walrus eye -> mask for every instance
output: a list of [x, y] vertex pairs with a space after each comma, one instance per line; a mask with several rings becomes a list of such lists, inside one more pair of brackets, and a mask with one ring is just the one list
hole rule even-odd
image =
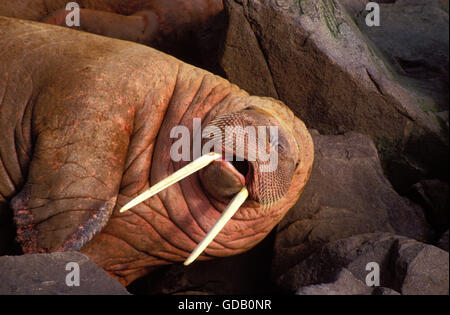
[[298, 160], [295, 165], [295, 168], [293, 169], [297, 169], [298, 165], [299, 167], [300, 161]]
[[285, 151], [285, 147], [281, 144], [277, 138], [274, 137], [270, 139], [270, 143], [271, 147], [277, 148], [277, 152], [280, 153], [284, 153]]

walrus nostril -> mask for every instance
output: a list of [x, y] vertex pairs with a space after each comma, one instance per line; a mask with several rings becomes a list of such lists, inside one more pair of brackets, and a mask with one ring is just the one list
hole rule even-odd
[[247, 177], [248, 174], [250, 169], [248, 162], [249, 161], [243, 160], [245, 161], [237, 161], [233, 160], [231, 163], [237, 171], [243, 175], [245, 177]]

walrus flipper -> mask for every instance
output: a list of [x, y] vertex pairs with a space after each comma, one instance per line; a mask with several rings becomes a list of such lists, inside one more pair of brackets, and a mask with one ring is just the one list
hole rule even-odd
[[[35, 106], [33, 131], [35, 138], [32, 157], [26, 182], [20, 192], [11, 201], [10, 205], [14, 213], [14, 219], [17, 226], [17, 239], [25, 253], [71, 250], [78, 250], [105, 226], [115, 206], [128, 146], [130, 132], [127, 128], [126, 115], [121, 113], [121, 107], [107, 104], [104, 97], [83, 97], [73, 98], [70, 91], [59, 91], [57, 96], [50, 90], [42, 92]], [[125, 119], [113, 119], [120, 116]]]

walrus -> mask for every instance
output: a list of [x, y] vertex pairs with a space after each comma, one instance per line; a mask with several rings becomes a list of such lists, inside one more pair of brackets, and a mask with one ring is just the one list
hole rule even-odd
[[[79, 0], [75, 1], [65, 0], [44, 0], [40, 1], [32, 0], [2, 0], [0, 4], [0, 15], [4, 16], [37, 21], [71, 28], [109, 37], [136, 42], [150, 46], [176, 56], [190, 63], [200, 63], [199, 56], [207, 56], [209, 50], [215, 50], [217, 32], [211, 32], [211, 29], [217, 29], [222, 22], [223, 0]], [[75, 10], [79, 11], [79, 18], [75, 18]]]
[[[185, 261], [237, 195], [247, 192], [236, 212], [197, 259], [203, 260], [234, 255], [249, 250], [266, 236], [298, 199], [309, 177], [313, 161], [313, 143], [306, 127], [283, 103], [271, 98], [251, 96], [226, 80], [147, 46], [36, 22], [0, 17], [0, 202], [12, 210], [17, 231], [17, 239], [24, 253], [41, 253], [71, 250], [78, 250], [87, 255], [125, 286], [157, 266]], [[264, 147], [274, 147], [278, 155], [278, 166], [270, 172], [261, 172], [260, 160], [231, 162], [216, 156], [207, 166], [177, 182], [124, 212], [120, 211], [126, 204], [198, 159], [174, 161], [171, 157], [171, 150], [178, 139], [170, 136], [174, 126], [184, 126], [194, 135], [194, 118], [201, 119], [201, 127], [214, 126], [221, 130], [226, 126], [272, 126], [278, 129], [277, 142], [265, 137]], [[248, 142], [244, 142], [244, 152], [249, 150]], [[232, 153], [236, 155], [239, 148], [234, 147]], [[205, 155], [218, 153], [211, 151]]]

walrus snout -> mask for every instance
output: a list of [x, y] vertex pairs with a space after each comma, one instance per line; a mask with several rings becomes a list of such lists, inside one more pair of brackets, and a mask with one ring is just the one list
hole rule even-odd
[[246, 174], [248, 174], [243, 168], [237, 169], [237, 164], [247, 164], [247, 161], [241, 162], [235, 162], [231, 163], [222, 159], [220, 159], [215, 161], [203, 169], [199, 171], [199, 176], [204, 188], [210, 195], [223, 201], [232, 197], [244, 187], [246, 186]]
[[295, 141], [294, 137], [284, 126], [280, 124], [277, 118], [269, 113], [255, 108], [247, 107], [242, 110], [218, 116], [209, 123], [208, 127], [215, 127], [220, 129], [220, 137], [215, 136], [214, 141], [220, 142], [215, 148], [220, 147], [225, 160], [216, 160], [199, 174], [206, 191], [219, 199], [232, 196], [242, 188], [243, 181], [249, 192], [249, 201], [254, 200], [261, 206], [262, 210], [266, 210], [282, 199], [288, 190], [298, 161], [298, 145], [292, 145]]

